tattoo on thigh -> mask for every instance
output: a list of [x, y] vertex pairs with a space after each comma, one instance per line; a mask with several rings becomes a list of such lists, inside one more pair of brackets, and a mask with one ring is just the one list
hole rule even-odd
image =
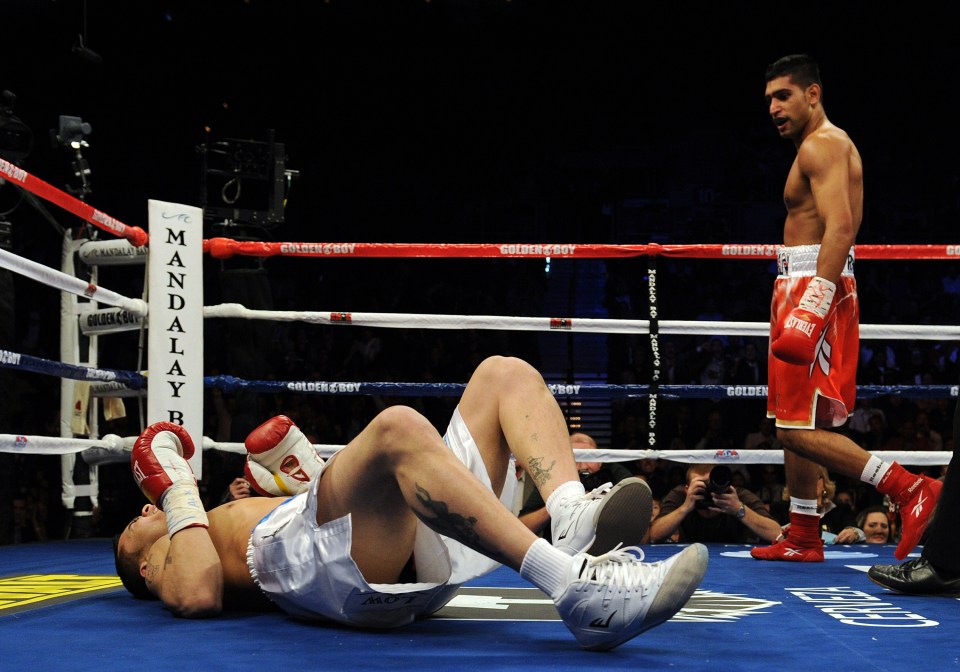
[[556, 463], [556, 461], [551, 462], [549, 466], [543, 467], [544, 458], [540, 457], [537, 457], [528, 459], [528, 467], [527, 471], [534, 480], [534, 484], [538, 487], [544, 484], [552, 478], [552, 470]]
[[417, 492], [416, 497], [422, 505], [432, 516], [418, 510], [414, 510], [415, 515], [434, 531], [451, 538], [479, 552], [492, 559], [502, 563], [504, 559], [498, 551], [487, 546], [480, 538], [475, 528], [477, 521], [476, 517], [468, 517], [450, 510], [447, 503], [433, 499], [429, 492], [420, 485], [415, 483]]

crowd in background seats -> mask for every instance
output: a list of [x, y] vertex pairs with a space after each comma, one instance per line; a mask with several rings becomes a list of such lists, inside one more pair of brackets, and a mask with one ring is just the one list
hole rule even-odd
[[[293, 322], [258, 323], [242, 330], [230, 330], [220, 320], [207, 323], [206, 374], [224, 373], [247, 379], [436, 382], [462, 382], [479, 361], [492, 354], [517, 355], [540, 367], [542, 358], [536, 333], [466, 329], [457, 331], [324, 326]], [[303, 292], [303, 276], [266, 272], [276, 309], [323, 310], [350, 308], [356, 311], [544, 316], [543, 301], [550, 281], [540, 261], [390, 260], [383, 271], [319, 274]], [[56, 457], [0, 454], [0, 544], [63, 538], [67, 534], [112, 535], [135, 513], [142, 499], [123, 463], [100, 466], [99, 501], [82, 528], [72, 525], [60, 502], [60, 460]], [[205, 434], [219, 441], [240, 442], [261, 421], [280, 412], [294, 418], [314, 443], [344, 445], [383, 407], [398, 403], [413, 405], [442, 430], [457, 399], [449, 397], [328, 396], [281, 393], [222, 392], [207, 388]], [[747, 272], [736, 263], [673, 259], [663, 264], [659, 283], [661, 314], [673, 319], [765, 322], [773, 273], [767, 262], [748, 262], [757, 273]], [[765, 417], [765, 399], [662, 399], [658, 409], [657, 448], [663, 450], [779, 448], [774, 431]], [[840, 428], [868, 450], [952, 450], [952, 413], [954, 398], [863, 397], [848, 424]], [[661, 335], [659, 343], [662, 384], [763, 385], [766, 380], [766, 338], [752, 337]], [[937, 324], [960, 309], [960, 283], [933, 262], [912, 267], [909, 292], [878, 272], [881, 262], [869, 261], [858, 267], [864, 323]], [[960, 378], [960, 343], [934, 341], [862, 341], [858, 384], [954, 385]], [[6, 376], [21, 393], [4, 421], [11, 433], [53, 435], [60, 433], [49, 401], [58, 397], [58, 381], [17, 372]], [[644, 336], [596, 335], [595, 347], [607, 348], [609, 383], [646, 383], [653, 371], [648, 341]], [[608, 262], [608, 316], [625, 319], [645, 319], [647, 297], [642, 262]], [[647, 399], [613, 399], [609, 447], [617, 449], [647, 449]], [[209, 450], [204, 456], [203, 496], [214, 506], [243, 466], [239, 456]], [[632, 472], [646, 476], [658, 498], [684, 480], [685, 465], [665, 460], [627, 463]], [[748, 465], [736, 477], [772, 505], [783, 494], [782, 466]], [[850, 492], [857, 509], [885, 505], [872, 490], [838, 477], [838, 490]], [[128, 417], [101, 423], [101, 434], [133, 435], [137, 432], [135, 403], [127, 399]], [[927, 468], [928, 474], [940, 476], [940, 468]]]

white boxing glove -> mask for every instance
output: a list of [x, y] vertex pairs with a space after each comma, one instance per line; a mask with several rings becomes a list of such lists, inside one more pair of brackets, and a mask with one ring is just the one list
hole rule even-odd
[[290, 418], [280, 415], [268, 420], [251, 432], [244, 443], [248, 453], [244, 471], [247, 479], [255, 490], [264, 496], [289, 496], [305, 492], [322, 469], [324, 462], [302, 432]]

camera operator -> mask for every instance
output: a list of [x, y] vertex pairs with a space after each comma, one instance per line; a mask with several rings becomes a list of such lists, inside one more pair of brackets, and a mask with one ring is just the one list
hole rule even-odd
[[678, 530], [680, 543], [702, 542], [747, 543], [757, 540], [772, 542], [782, 533], [779, 523], [773, 518], [757, 495], [745, 488], [731, 486], [729, 466], [703, 463], [689, 465], [686, 477], [687, 484], [676, 486], [662, 499], [660, 513], [651, 525], [650, 536], [654, 542], [665, 540]]

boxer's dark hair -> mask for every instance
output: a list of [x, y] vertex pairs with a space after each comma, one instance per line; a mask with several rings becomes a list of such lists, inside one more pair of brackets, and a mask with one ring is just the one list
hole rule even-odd
[[139, 599], [156, 599], [148, 588], [145, 580], [139, 570], [139, 560], [127, 554], [121, 554], [119, 546], [120, 534], [116, 534], [112, 540], [116, 571], [124, 587], [135, 597]]
[[804, 89], [814, 83], [822, 86], [818, 64], [813, 58], [806, 54], [792, 54], [780, 58], [769, 65], [766, 70], [765, 81], [768, 82], [776, 78], [787, 76]]

